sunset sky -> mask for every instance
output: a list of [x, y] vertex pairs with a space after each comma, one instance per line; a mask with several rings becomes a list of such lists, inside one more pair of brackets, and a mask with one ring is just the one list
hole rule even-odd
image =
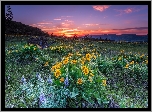
[[[10, 5], [13, 13], [13, 21], [21, 22], [24, 24], [39, 28], [49, 33], [49, 34], [53, 33], [56, 35], [61, 35], [65, 34], [67, 36], [71, 36], [74, 34], [78, 34], [76, 35], [80, 36], [88, 34], [92, 35], [111, 34], [128, 34], [147, 35], [148, 33], [148, 5]], [[6, 10], [7, 9], [5, 5], [5, 12]]]

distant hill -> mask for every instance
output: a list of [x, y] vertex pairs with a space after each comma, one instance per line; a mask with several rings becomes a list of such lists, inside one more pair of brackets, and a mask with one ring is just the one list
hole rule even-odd
[[33, 26], [26, 25], [20, 22], [13, 21], [5, 20], [5, 34], [8, 35], [23, 35], [38, 36], [49, 36], [49, 34], [48, 33], [43, 31], [40, 29], [36, 27], [31, 27]]
[[103, 35], [90, 35], [91, 38], [101, 39], [99, 38], [103, 39], [107, 39], [106, 38], [111, 40], [118, 41], [122, 41], [135, 42], [144, 42], [142, 41], [147, 42], [148, 42], [148, 35], [140, 35], [142, 36], [138, 35], [131, 35], [127, 34], [129, 35], [105, 35], [107, 36]]

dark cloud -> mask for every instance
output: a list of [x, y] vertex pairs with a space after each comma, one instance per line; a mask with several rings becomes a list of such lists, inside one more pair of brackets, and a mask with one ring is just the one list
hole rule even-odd
[[134, 29], [137, 30], [141, 30], [148, 29], [148, 27], [136, 27], [134, 28], [130, 28], [118, 29], [111, 29], [114, 30], [130, 30]]

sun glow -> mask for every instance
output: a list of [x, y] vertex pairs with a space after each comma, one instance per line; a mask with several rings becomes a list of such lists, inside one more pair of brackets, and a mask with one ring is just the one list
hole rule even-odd
[[105, 33], [108, 33], [110, 31], [107, 30], [105, 30], [101, 32]]

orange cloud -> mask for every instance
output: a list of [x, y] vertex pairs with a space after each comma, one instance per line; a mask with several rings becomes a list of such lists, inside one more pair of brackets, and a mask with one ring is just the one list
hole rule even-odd
[[36, 25], [42, 27], [44, 25]]
[[105, 10], [111, 6], [107, 5], [97, 5], [92, 7], [94, 8], [94, 9], [101, 12]]
[[52, 25], [52, 22], [38, 22], [40, 23], [36, 23], [29, 26], [36, 27], [37, 27], [41, 29], [42, 28], [46, 28], [47, 27], [48, 29], [48, 26]]
[[49, 23], [45, 22], [47, 23], [36, 23], [39, 24], [53, 24], [51, 22]]
[[82, 25], [89, 26], [96, 26], [100, 24], [84, 24]]
[[65, 29], [61, 31], [61, 30], [57, 33], [60, 35], [65, 34], [65, 36], [70, 37], [76, 34], [79, 35], [81, 34], [82, 30], [74, 29], [69, 29], [71, 28], [67, 29], [69, 28], [63, 28]]
[[100, 32], [104, 33], [109, 33], [111, 31], [107, 30], [104, 30]]
[[46, 31], [56, 30], [58, 29], [52, 28], [48, 28], [44, 27], [46, 28], [41, 28], [41, 30]]

